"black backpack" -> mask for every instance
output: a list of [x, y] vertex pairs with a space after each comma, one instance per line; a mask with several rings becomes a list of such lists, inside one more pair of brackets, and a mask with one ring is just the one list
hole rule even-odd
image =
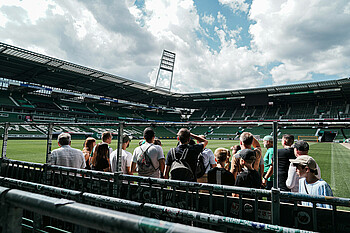
[[183, 152], [182, 156], [178, 160], [176, 157], [175, 148], [171, 148], [171, 155], [173, 158], [173, 162], [170, 169], [170, 179], [173, 180], [189, 181], [193, 181], [195, 177], [189, 165], [185, 160], [186, 156], [188, 152], [188, 148], [186, 148]]
[[207, 166], [204, 165], [204, 159], [202, 154], [201, 152], [198, 156], [197, 160], [196, 171], [196, 176], [197, 178], [201, 178], [205, 173], [205, 172], [207, 169], [207, 168], [210, 164], [209, 160]]

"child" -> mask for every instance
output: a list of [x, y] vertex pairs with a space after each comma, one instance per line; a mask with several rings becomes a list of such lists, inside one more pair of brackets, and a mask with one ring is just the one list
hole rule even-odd
[[217, 161], [217, 166], [213, 168], [208, 171], [208, 183], [214, 184], [229, 185], [234, 185], [235, 180], [233, 174], [227, 170], [225, 168], [226, 163], [228, 162], [229, 154], [229, 150], [228, 150], [224, 148], [217, 148], [214, 153], [215, 158]]
[[[262, 183], [260, 174], [253, 168], [253, 164], [256, 158], [254, 150], [248, 149], [244, 149], [235, 155], [236, 158], [240, 158], [240, 163], [243, 168], [242, 172], [238, 174], [235, 182], [235, 186], [245, 187], [250, 188], [254, 188], [258, 189], [261, 187], [261, 183]], [[239, 194], [235, 194], [236, 197]]]
[[[299, 193], [313, 195], [329, 196], [333, 196], [332, 190], [328, 184], [324, 180], [317, 178], [318, 171], [317, 170], [317, 164], [315, 160], [311, 156], [305, 155], [301, 155], [294, 159], [290, 159], [290, 162], [296, 167], [296, 171], [300, 178], [299, 181]], [[326, 204], [317, 204], [318, 207], [328, 208], [331, 209], [331, 206]], [[302, 205], [308, 206], [312, 206], [312, 202], [302, 202]]]

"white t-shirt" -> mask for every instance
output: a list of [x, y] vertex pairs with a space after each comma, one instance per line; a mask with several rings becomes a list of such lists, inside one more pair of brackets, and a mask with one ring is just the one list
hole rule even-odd
[[137, 165], [138, 169], [138, 172], [140, 176], [145, 176], [149, 177], [160, 178], [159, 161], [160, 159], [164, 159], [164, 155], [162, 147], [158, 145], [156, 145], [152, 144], [147, 142], [142, 145], [134, 149], [133, 156], [132, 162], [133, 162], [137, 164], [138, 157], [144, 153], [142, 152], [147, 150], [147, 154], [151, 160], [154, 167], [154, 169], [152, 166], [152, 169], [144, 170]]
[[128, 174], [127, 169], [127, 167], [131, 167], [132, 160], [132, 156], [133, 157], [131, 153], [125, 150], [122, 150], [121, 165], [121, 169], [124, 174]]
[[[125, 150], [122, 150], [122, 155], [120, 160], [121, 164], [121, 169], [124, 174], [127, 174], [126, 170], [126, 166], [131, 167], [132, 154], [129, 152]], [[111, 172], [116, 172], [117, 170], [117, 163], [118, 151], [117, 149], [110, 154], [110, 158]]]
[[205, 173], [207, 173], [211, 168], [211, 166], [209, 165], [216, 164], [215, 158], [214, 154], [211, 149], [207, 148], [205, 148], [201, 153], [203, 157], [204, 167], [205, 165], [206, 169]]

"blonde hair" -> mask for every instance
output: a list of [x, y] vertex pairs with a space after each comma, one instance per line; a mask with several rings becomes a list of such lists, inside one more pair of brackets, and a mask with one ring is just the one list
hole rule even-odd
[[220, 162], [225, 162], [229, 154], [229, 150], [225, 148], [217, 148], [214, 153], [215, 156], [219, 163]]

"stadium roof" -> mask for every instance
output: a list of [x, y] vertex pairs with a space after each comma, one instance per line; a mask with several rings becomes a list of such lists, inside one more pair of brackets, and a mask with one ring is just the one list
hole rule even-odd
[[121, 77], [54, 58], [9, 45], [0, 42], [0, 76], [4, 78], [35, 84], [44, 85], [57, 88], [67, 89], [76, 92], [86, 93], [96, 95], [101, 95], [112, 98], [150, 105], [155, 105], [186, 108], [192, 108], [216, 106], [218, 107], [242, 102], [246, 96], [252, 96], [262, 94], [266, 94], [272, 100], [284, 101], [287, 97], [289, 101], [295, 99], [295, 101], [315, 99], [315, 94], [319, 99], [336, 98], [341, 98], [350, 99], [350, 78], [343, 79], [309, 83], [268, 87], [226, 91], [198, 93], [191, 93], [187, 94], [177, 93], [126, 79]]

